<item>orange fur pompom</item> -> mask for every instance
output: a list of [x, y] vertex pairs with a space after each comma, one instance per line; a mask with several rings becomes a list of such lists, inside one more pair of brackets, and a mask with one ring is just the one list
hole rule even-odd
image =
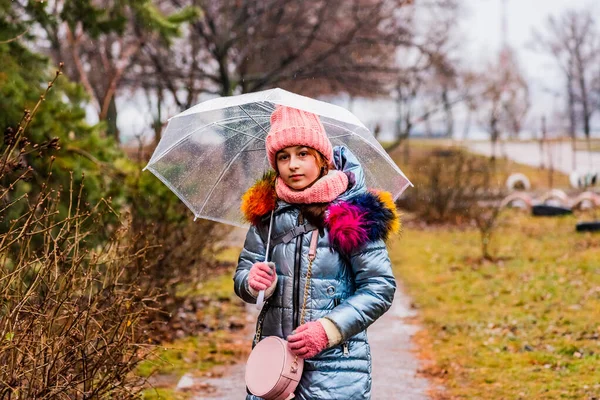
[[265, 174], [262, 179], [256, 182], [242, 197], [241, 210], [246, 220], [254, 225], [258, 225], [262, 217], [274, 209], [276, 204], [276, 194], [274, 188], [274, 181], [275, 173], [272, 171]]

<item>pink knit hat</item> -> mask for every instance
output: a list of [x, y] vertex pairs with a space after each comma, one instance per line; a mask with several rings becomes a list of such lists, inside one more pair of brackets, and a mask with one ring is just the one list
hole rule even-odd
[[333, 154], [331, 143], [328, 138], [318, 115], [297, 109], [285, 106], [277, 106], [270, 119], [271, 125], [266, 140], [266, 150], [271, 166], [276, 170], [276, 161], [275, 156], [277, 152], [284, 148], [291, 146], [308, 146], [320, 152], [329, 164], [331, 163]]

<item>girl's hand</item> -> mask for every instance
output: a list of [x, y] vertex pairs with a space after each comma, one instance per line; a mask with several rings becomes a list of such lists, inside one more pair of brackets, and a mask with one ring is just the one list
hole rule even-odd
[[249, 274], [248, 281], [248, 285], [253, 289], [257, 291], [265, 290], [270, 287], [277, 278], [275, 271], [275, 264], [270, 262], [268, 263], [263, 262], [259, 262], [254, 264], [251, 268]]
[[328, 344], [328, 336], [322, 324], [318, 321], [312, 321], [299, 326], [292, 335], [288, 336], [287, 340], [289, 349], [297, 356], [305, 359], [314, 357], [316, 355], [326, 348]]

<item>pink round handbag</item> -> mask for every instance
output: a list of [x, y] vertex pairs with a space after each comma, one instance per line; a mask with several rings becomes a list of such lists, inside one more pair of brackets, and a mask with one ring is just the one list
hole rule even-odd
[[[296, 356], [289, 350], [287, 341], [276, 336], [269, 336], [260, 341], [264, 313], [260, 314], [255, 337], [257, 343], [247, 360], [245, 376], [246, 385], [251, 394], [267, 400], [284, 400], [293, 398], [293, 394], [298, 385], [302, 375], [305, 360]], [[313, 230], [308, 257], [309, 259], [300, 324], [304, 324], [307, 297], [309, 289], [313, 261], [316, 255], [318, 233]]]
[[289, 351], [285, 340], [275, 336], [269, 336], [260, 341], [255, 347], [250, 355], [246, 367], [245, 380], [249, 391], [253, 394], [267, 400], [285, 400], [294, 392], [299, 382], [302, 375], [304, 363], [303, 359], [297, 357]]

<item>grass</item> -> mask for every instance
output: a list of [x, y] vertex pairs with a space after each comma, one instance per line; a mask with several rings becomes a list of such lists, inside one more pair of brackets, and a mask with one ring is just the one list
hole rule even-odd
[[574, 233], [576, 217], [554, 218], [536, 218], [509, 211], [503, 218], [492, 244], [498, 262], [479, 262], [480, 245], [478, 231], [441, 228], [420, 230], [406, 229], [401, 240], [390, 247], [397, 276], [403, 282], [418, 308], [425, 329], [420, 340], [424, 352], [436, 362], [427, 371], [442, 378], [450, 397], [462, 399], [592, 399], [600, 393], [600, 260], [598, 254], [600, 235]]
[[155, 373], [163, 375], [173, 375], [178, 378], [187, 372], [194, 372], [199, 374], [208, 371], [217, 365], [230, 364], [237, 361], [248, 353], [245, 349], [249, 343], [243, 343], [237, 338], [232, 338], [227, 332], [221, 331], [199, 333], [197, 336], [183, 338], [172, 343], [161, 345], [156, 357], [141, 364], [138, 369], [138, 376], [148, 377]]

